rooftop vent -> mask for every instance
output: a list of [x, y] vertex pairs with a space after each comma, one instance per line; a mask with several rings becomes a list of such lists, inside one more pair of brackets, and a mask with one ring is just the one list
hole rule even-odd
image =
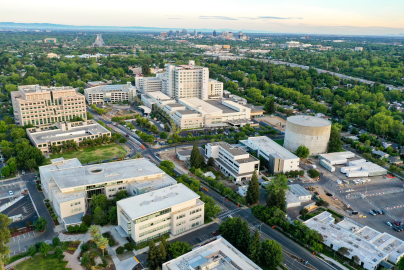
[[103, 172], [104, 170], [103, 168], [97, 167], [93, 167], [95, 168], [91, 168], [87, 171], [91, 174], [98, 174]]

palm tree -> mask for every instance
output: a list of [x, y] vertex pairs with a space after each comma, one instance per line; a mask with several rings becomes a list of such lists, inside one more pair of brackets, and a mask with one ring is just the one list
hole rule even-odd
[[97, 233], [93, 236], [94, 243], [95, 241], [98, 245], [98, 243], [102, 237], [102, 235]]
[[90, 226], [89, 230], [91, 234], [91, 236], [93, 236], [99, 232], [99, 230], [98, 226], [94, 225]]
[[104, 249], [107, 247], [108, 243], [108, 239], [104, 237], [100, 237], [100, 238], [97, 243], [97, 247], [101, 249], [102, 249], [103, 253], [103, 257], [104, 255]]

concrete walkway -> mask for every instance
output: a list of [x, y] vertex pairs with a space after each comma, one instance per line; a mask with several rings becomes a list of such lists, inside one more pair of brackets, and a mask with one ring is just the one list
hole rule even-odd
[[322, 254], [320, 255], [325, 259], [323, 260], [328, 261], [336, 265], [340, 268], [344, 270], [348, 270], [350, 269], [346, 267], [342, 265], [342, 264], [335, 260], [331, 258], [326, 256], [327, 255]]

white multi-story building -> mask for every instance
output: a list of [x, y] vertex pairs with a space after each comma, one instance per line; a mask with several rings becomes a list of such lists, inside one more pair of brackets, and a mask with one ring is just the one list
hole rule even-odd
[[50, 200], [56, 214], [65, 227], [81, 223], [81, 219], [84, 215], [93, 195], [105, 194], [108, 199], [113, 199], [118, 191], [125, 190], [132, 196], [137, 196], [149, 192], [156, 191], [162, 188], [177, 184], [176, 180], [172, 178], [147, 159], [132, 159], [122, 161], [83, 166], [77, 158], [66, 160], [61, 158], [52, 160], [52, 164], [39, 167], [40, 177], [43, 191], [46, 198]]
[[248, 140], [241, 140], [240, 143], [246, 146], [252, 150], [257, 151], [257, 154], [260, 158], [262, 156], [267, 162], [267, 166], [271, 174], [281, 173], [285, 173], [291, 171], [300, 170], [299, 165], [300, 158], [298, 157], [269, 138], [265, 136], [260, 136], [258, 137], [249, 137]]
[[26, 125], [31, 124], [37, 126], [39, 126], [68, 121], [76, 117], [79, 117], [85, 120], [87, 119], [85, 97], [81, 94], [71, 87], [50, 87], [35, 85], [18, 86], [18, 91], [11, 92], [11, 97], [14, 113], [15, 123], [18, 125]]
[[165, 234], [171, 233], [173, 235], [177, 235], [200, 226], [204, 224], [204, 203], [200, 200], [200, 196], [182, 184], [177, 184], [144, 194], [137, 196], [124, 199], [117, 202], [118, 220], [118, 224], [128, 236], [132, 238], [136, 244], [148, 241], [160, 237]]
[[233, 146], [225, 142], [207, 143], [205, 149], [206, 160], [211, 157], [215, 159], [215, 164], [225, 175], [233, 177], [233, 181], [240, 183], [244, 181], [250, 180], [255, 170], [257, 170], [257, 175], [259, 172], [259, 160], [254, 157], [237, 146]]
[[141, 101], [142, 101], [144, 105], [151, 109], [153, 109], [153, 105], [157, 106], [159, 108], [164, 109], [164, 108], [166, 105], [176, 103], [176, 101], [168, 96], [161, 92], [157, 91], [158, 92], [148, 92], [147, 94], [141, 95]]
[[209, 99], [221, 99], [223, 96], [223, 83], [213, 79], [209, 79], [208, 96]]
[[101, 104], [117, 102], [128, 101], [129, 103], [133, 101], [136, 96], [136, 87], [132, 86], [130, 82], [126, 84], [110, 85], [102, 85], [94, 87], [88, 88], [84, 90], [86, 99], [89, 105], [96, 104]]
[[162, 88], [163, 80], [157, 77], [149, 77], [137, 76], [135, 79], [135, 86], [139, 89], [141, 93], [145, 94], [149, 92], [163, 91], [162, 90]]
[[226, 240], [219, 235], [216, 240], [212, 241], [205, 245], [195, 248], [191, 251], [181, 256], [167, 262], [162, 265], [162, 270], [182, 270], [187, 269], [191, 270], [196, 269], [204, 269], [217, 270], [221, 269], [226, 270], [260, 270], [262, 269], [258, 266], [245, 255], [238, 250]]
[[189, 61], [189, 65], [168, 65], [165, 73], [165, 84], [166, 84], [163, 88], [166, 94], [171, 97], [177, 100], [181, 98], [198, 98], [204, 100], [208, 100], [209, 74], [209, 69], [206, 67], [196, 66], [194, 61]]
[[300, 47], [300, 42], [294, 41], [287, 41], [285, 44], [286, 47], [291, 48], [295, 48]]

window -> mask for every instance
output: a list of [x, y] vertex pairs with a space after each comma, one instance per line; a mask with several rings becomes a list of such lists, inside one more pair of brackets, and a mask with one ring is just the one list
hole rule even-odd
[[199, 215], [197, 216], [196, 216], [190, 219], [190, 221], [192, 221], [201, 217], [203, 215]]
[[137, 224], [150, 219], [166, 214], [171, 212], [171, 208], [170, 208], [163, 210], [149, 215], [144, 217], [139, 218], [135, 220], [135, 224]]
[[186, 230], [185, 229], [185, 228], [180, 228], [182, 229], [179, 229], [175, 232], [180, 233]]
[[195, 222], [197, 223], [192, 223], [194, 224], [190, 225], [190, 228], [192, 228], [196, 226], [200, 225], [200, 222]]
[[182, 221], [178, 223], [177, 222], [176, 226], [180, 226], [186, 223], [186, 221]]
[[186, 216], [184, 215], [186, 214], [182, 214], [176, 217], [178, 218], [175, 219], [180, 219]]

